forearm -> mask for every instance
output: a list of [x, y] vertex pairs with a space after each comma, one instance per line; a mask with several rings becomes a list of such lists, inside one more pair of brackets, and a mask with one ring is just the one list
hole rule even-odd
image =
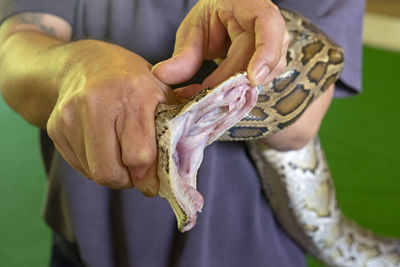
[[92, 40], [85, 40], [73, 42], [64, 42], [40, 33], [25, 31], [12, 34], [2, 45], [0, 49], [0, 86], [3, 96], [7, 103], [27, 121], [34, 125], [44, 128], [58, 98], [59, 94], [65, 88], [73, 87], [78, 90], [94, 80], [87, 81], [87, 77], [96, 77], [107, 80], [107, 76], [118, 76], [122, 77], [127, 73], [133, 71], [131, 62], [134, 54], [118, 46], [100, 41]]
[[66, 58], [59, 53], [64, 42], [41, 33], [29, 31], [20, 31], [9, 36], [1, 45], [0, 54], [0, 86], [5, 101], [28, 122], [39, 127], [45, 127], [48, 118], [57, 99], [58, 91], [58, 77], [63, 70], [67, 65]]
[[264, 142], [270, 147], [277, 150], [284, 151], [300, 149], [317, 135], [322, 121], [330, 105], [334, 92], [334, 85], [331, 85], [329, 89], [311, 104], [304, 112], [298, 120], [291, 125], [281, 131], [274, 134], [263, 139]]

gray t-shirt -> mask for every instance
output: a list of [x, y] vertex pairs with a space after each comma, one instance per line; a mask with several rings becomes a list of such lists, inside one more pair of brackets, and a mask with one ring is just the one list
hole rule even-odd
[[[265, 198], [255, 169], [246, 152], [244, 144], [240, 142], [216, 142], [205, 150], [204, 160], [198, 173], [198, 190], [204, 195], [205, 203], [196, 225], [192, 230], [184, 234], [178, 233], [174, 214], [165, 199], [145, 197], [135, 190], [113, 190], [97, 185], [81, 176], [68, 165], [54, 149], [46, 134], [41, 132], [43, 153], [49, 179], [48, 193], [45, 208], [45, 219], [52, 228], [69, 240], [77, 243], [82, 257], [87, 266], [103, 267], [116, 266], [148, 266], [153, 267], [177, 266], [181, 267], [262, 266], [305, 266], [304, 253], [285, 232], [275, 219]], [[46, 12], [62, 17], [72, 25], [74, 40], [85, 38], [105, 40], [121, 45], [142, 56], [153, 64], [170, 56], [173, 49], [175, 32], [183, 18], [196, 1], [177, 0], [4, 0], [0, 2], [0, 19], [22, 12]], [[361, 90], [361, 31], [364, 2], [360, 0], [305, 0], [274, 1], [280, 6], [297, 11], [308, 17], [344, 48], [346, 60], [344, 70], [337, 85], [336, 96], [345, 96]], [[201, 79], [214, 67], [207, 62], [196, 79]]]

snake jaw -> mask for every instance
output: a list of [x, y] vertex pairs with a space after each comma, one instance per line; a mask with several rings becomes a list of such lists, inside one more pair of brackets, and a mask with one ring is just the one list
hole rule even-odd
[[185, 104], [180, 107], [161, 104], [157, 107], [155, 120], [158, 144], [158, 168], [157, 173], [160, 180], [160, 196], [168, 200], [175, 213], [178, 223], [178, 229], [182, 232], [189, 230], [195, 225], [198, 212], [202, 209], [204, 200], [202, 196], [196, 189], [196, 175], [202, 161], [204, 148], [220, 137], [224, 132], [242, 118], [256, 104], [258, 92], [257, 88], [250, 85], [246, 73], [239, 73], [215, 88], [207, 88], [197, 94]]

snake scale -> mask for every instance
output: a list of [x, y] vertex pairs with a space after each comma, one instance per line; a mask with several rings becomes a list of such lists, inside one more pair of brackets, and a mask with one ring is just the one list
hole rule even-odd
[[268, 148], [259, 139], [281, 130], [294, 122], [311, 103], [339, 78], [343, 65], [343, 50], [306, 18], [296, 13], [286, 10], [281, 10], [290, 36], [290, 41], [287, 56], [287, 66], [284, 72], [260, 90], [251, 86], [245, 73], [236, 74], [217, 87], [204, 89], [183, 105], [175, 105], [159, 104], [156, 111], [155, 121], [158, 143], [158, 166], [157, 173], [160, 179], [160, 196], [168, 200], [175, 213], [180, 231], [187, 231], [195, 225], [197, 213], [201, 211], [204, 199], [196, 189], [196, 174], [202, 160], [204, 147], [215, 141], [246, 141], [249, 153], [257, 168], [264, 191], [270, 202], [276, 217], [291, 236], [304, 250], [329, 266], [400, 266], [400, 240], [380, 237], [361, 227], [344, 216], [338, 207], [333, 183], [325, 157], [318, 139], [314, 140], [301, 149], [295, 151], [281, 152]]

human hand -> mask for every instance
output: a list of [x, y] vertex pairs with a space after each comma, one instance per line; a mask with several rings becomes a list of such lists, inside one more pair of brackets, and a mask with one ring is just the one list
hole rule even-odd
[[286, 54], [289, 41], [289, 36], [286, 30], [285, 23], [276, 6], [270, 0], [200, 0], [187, 15], [177, 31], [175, 47], [172, 58], [157, 64], [153, 69], [153, 73], [163, 82], [169, 84], [177, 84], [189, 80], [198, 70], [204, 59], [224, 59], [217, 69], [201, 85], [192, 85], [180, 91], [178, 95], [185, 96], [184, 90], [189, 97], [201, 87], [210, 86], [215, 86], [233, 74], [239, 71], [247, 70], [250, 82], [254, 85], [264, 85], [271, 81], [274, 77], [281, 73], [286, 65]]
[[172, 90], [152, 75], [150, 71], [152, 66], [139, 56], [118, 46], [97, 41], [88, 40], [71, 43], [67, 45], [76, 46], [77, 60], [62, 77], [59, 84], [59, 93], [58, 98], [47, 124], [47, 130], [57, 149], [69, 164], [83, 175], [94, 180], [98, 184], [107, 186], [111, 188], [125, 188], [134, 187], [146, 195], [154, 195], [158, 193], [159, 182], [156, 173], [156, 162], [157, 150], [154, 121], [154, 114], [157, 104], [161, 102], [168, 102], [172, 94]]

